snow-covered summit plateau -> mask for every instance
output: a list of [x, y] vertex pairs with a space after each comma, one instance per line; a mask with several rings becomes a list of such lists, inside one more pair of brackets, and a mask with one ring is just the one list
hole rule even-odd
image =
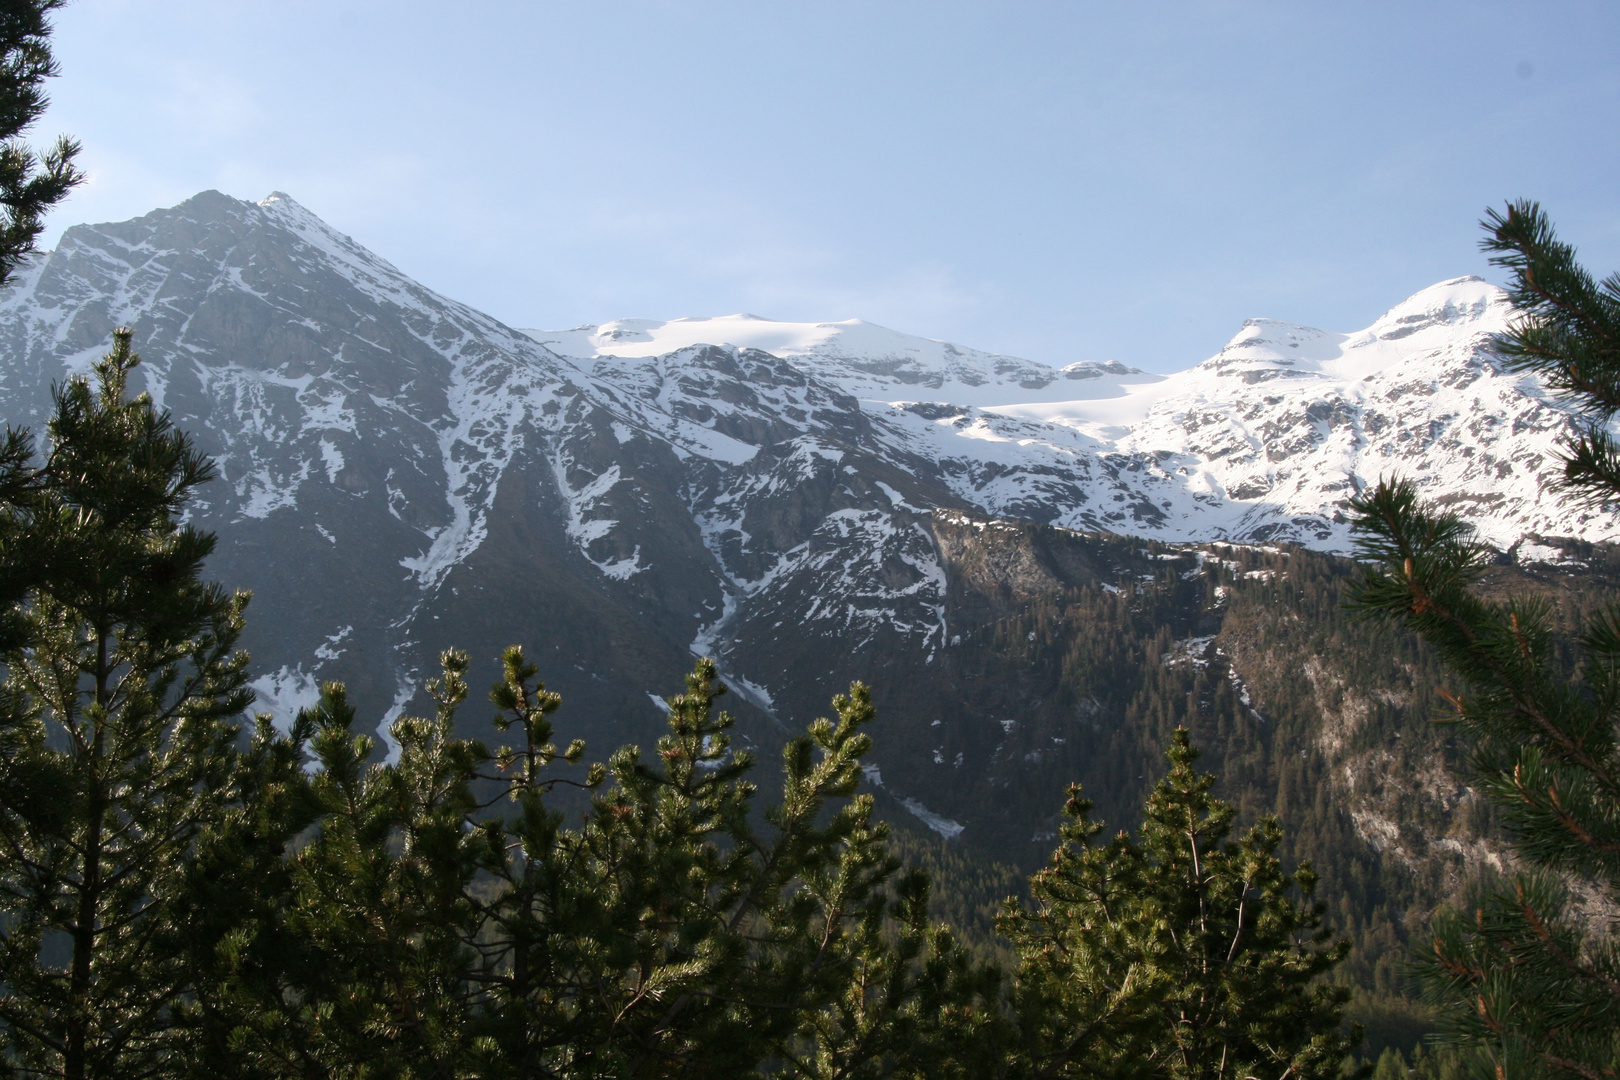
[[988, 406], [1011, 401], [1053, 401], [1117, 395], [1130, 382], [1156, 382], [1159, 377], [1116, 363], [1079, 362], [1057, 369], [1024, 359], [967, 348], [947, 342], [910, 335], [857, 319], [817, 323], [780, 322], [746, 314], [709, 318], [684, 318], [661, 322], [645, 319], [625, 319], [561, 331], [524, 330], [539, 343], [563, 355], [584, 359], [653, 357], [697, 345], [724, 345], [767, 352], [780, 357], [862, 399], [890, 400], [900, 389], [914, 397], [960, 405]]

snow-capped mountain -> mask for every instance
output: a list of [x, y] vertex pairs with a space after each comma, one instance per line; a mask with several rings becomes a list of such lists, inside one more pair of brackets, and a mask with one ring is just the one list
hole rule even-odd
[[[1050, 366], [923, 339], [862, 322], [780, 323], [749, 316], [613, 323], [557, 332], [519, 331], [426, 289], [278, 192], [256, 205], [211, 192], [128, 222], [72, 228], [0, 297], [0, 399], [8, 423], [41, 424], [50, 386], [105, 351], [114, 326], [133, 326], [145, 387], [217, 461], [221, 477], [192, 512], [222, 539], [210, 569], [222, 582], [256, 591], [249, 632], [263, 704], [285, 718], [336, 676], [386, 721], [409, 706], [440, 650], [454, 644], [483, 659], [522, 641], [600, 746], [647, 735], [660, 719], [648, 699], [673, 689], [692, 652], [714, 654], [745, 701], [743, 734], [762, 742], [824, 710], [828, 694], [857, 677], [904, 688], [927, 707], [890, 698], [890, 738], [878, 755], [891, 792], [931, 827], [952, 836], [973, 784], [937, 785], [934, 762], [1003, 761], [1016, 737], [991, 714], [983, 734], [932, 730], [945, 693], [979, 693], [952, 655], [1018, 598], [1100, 583], [1120, 594], [1167, 567], [1128, 544], [1084, 549], [1027, 531], [1047, 525], [1182, 543], [1297, 541], [1329, 552], [1347, 549], [1341, 500], [1387, 471], [1413, 475], [1433, 497], [1461, 507], [1505, 550], [1533, 534], [1613, 540], [1614, 516], [1568, 509], [1546, 493], [1569, 414], [1532, 379], [1504, 374], [1488, 343], [1512, 314], [1499, 290], [1473, 278], [1442, 283], [1403, 302], [1366, 330], [1346, 335], [1253, 319], [1214, 358], [1167, 378], [1111, 362]], [[1188, 582], [1224, 557], [1207, 547], [1175, 564]]]
[[1550, 491], [1559, 439], [1568, 430], [1569, 414], [1532, 378], [1506, 373], [1491, 352], [1490, 337], [1506, 328], [1513, 312], [1502, 290], [1471, 276], [1436, 284], [1396, 306], [1365, 330], [1343, 335], [1270, 319], [1250, 319], [1215, 357], [1166, 378], [1118, 364], [1076, 363], [1060, 369], [904, 335], [856, 320], [823, 324], [777, 323], [746, 315], [667, 322], [632, 320], [530, 336], [567, 356], [642, 358], [701, 343], [772, 351], [857, 399], [895, 450], [939, 461], [943, 480], [957, 496], [988, 511], [1075, 528], [1119, 531], [1171, 541], [1284, 539], [1329, 551], [1350, 550], [1340, 504], [1367, 483], [1392, 472], [1413, 477], [1433, 499], [1455, 506], [1480, 525], [1484, 538], [1506, 550], [1531, 533], [1611, 540], [1620, 526], [1612, 513], [1567, 506]]

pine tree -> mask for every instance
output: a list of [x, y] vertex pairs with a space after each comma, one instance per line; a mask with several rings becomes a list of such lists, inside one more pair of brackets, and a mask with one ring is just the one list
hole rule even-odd
[[[286, 874], [270, 879], [279, 889], [251, 950], [232, 949], [222, 957], [223, 976], [209, 990], [231, 1032], [204, 1073], [223, 1066], [239, 1076], [363, 1075], [381, 1077], [482, 1075], [471, 1069], [477, 940], [482, 903], [498, 898], [486, 883], [476, 888], [488, 835], [471, 820], [478, 809], [471, 787], [486, 756], [477, 743], [453, 736], [455, 707], [465, 694], [465, 656], [451, 652], [444, 657], [444, 674], [426, 687], [439, 706], [435, 719], [401, 718], [390, 729], [400, 751], [394, 764], [375, 761], [374, 739], [353, 732], [355, 713], [341, 684], [327, 684], [316, 707], [299, 716], [290, 741], [313, 754], [307, 818], [295, 815], [292, 825], [314, 824], [313, 837], [291, 852]], [[287, 835], [290, 823], [271, 814], [269, 825]]]
[[146, 396], [127, 397], [127, 375], [138, 363], [127, 330], [119, 330], [111, 353], [94, 366], [95, 384], [77, 377], [56, 391], [48, 455], [38, 467], [17, 461], [0, 554], [12, 581], [27, 584], [15, 611], [0, 696], [0, 1054], [19, 1073], [73, 1078], [149, 1075], [159, 1069], [172, 1039], [175, 1010], [187, 997], [185, 886], [200, 835], [221, 816], [234, 769], [234, 718], [251, 702], [243, 654], [235, 650], [247, 598], [201, 582], [200, 571], [214, 538], [178, 521], [194, 488], [211, 477], [211, 466]]
[[[1595, 1079], [1620, 1075], [1620, 949], [1612, 935], [1590, 935], [1571, 898], [1572, 886], [1590, 886], [1611, 906], [1620, 901], [1620, 611], [1608, 610], [1588, 621], [1578, 638], [1580, 665], [1573, 675], [1561, 658], [1548, 604], [1528, 599], [1486, 600], [1474, 588], [1494, 555], [1460, 518], [1423, 505], [1410, 481], [1387, 479], [1351, 503], [1366, 572], [1355, 597], [1363, 613], [1399, 621], [1432, 643], [1462, 686], [1442, 693], [1470, 751], [1466, 766], [1471, 784], [1497, 806], [1524, 870], [1468, 913], [1443, 912], [1434, 920], [1431, 945], [1420, 957], [1428, 986], [1443, 1008], [1450, 1036], [1480, 1051], [1485, 1071], [1501, 1080], [1557, 1075]], [[1511, 297], [1522, 314], [1497, 346], [1509, 369], [1538, 374], [1576, 409], [1585, 422], [1566, 446], [1563, 483], [1569, 498], [1610, 508], [1620, 497], [1620, 455], [1609, 426], [1620, 404], [1620, 275], [1595, 283], [1535, 203], [1520, 202], [1487, 216], [1484, 248], [1512, 274]]]
[[1078, 786], [1070, 787], [1061, 844], [1047, 867], [1032, 878], [1033, 909], [1010, 904], [1000, 924], [1020, 953], [1014, 997], [1025, 1074], [1035, 1077], [1164, 1078], [1168, 1080], [1234, 1080], [1254, 1076], [1317, 1078], [1334, 1077], [1360, 1035], [1345, 1037], [1338, 1029], [1347, 992], [1321, 984], [1321, 977], [1344, 957], [1348, 943], [1332, 941], [1312, 894], [1316, 880], [1308, 865], [1286, 874], [1275, 853], [1283, 835], [1274, 820], [1264, 818], [1234, 841], [1229, 839], [1235, 810], [1209, 793], [1214, 779], [1192, 767], [1197, 755], [1184, 728], [1177, 730], [1167, 754], [1172, 768], [1149, 795], [1139, 839], [1122, 832], [1106, 843]]
[[[266, 987], [286, 988], [285, 971], [308, 968], [312, 955], [296, 921], [288, 918], [295, 881], [292, 859], [303, 833], [317, 820], [322, 806], [305, 770], [310, 728], [295, 729], [290, 738], [275, 728], [268, 716], [260, 714], [251, 742], [237, 757], [228, 788], [220, 792], [223, 813], [204, 823], [178, 897], [176, 922], [186, 928], [177, 957], [191, 991], [175, 1008], [175, 1032], [165, 1056], [164, 1076], [247, 1079], [284, 1074], [264, 1068], [242, 1051], [250, 1028], [261, 1041], [275, 1036], [285, 1042], [294, 1032], [285, 1024], [274, 1030], [290, 1001], [276, 1000], [268, 1010], [243, 1009]], [[285, 1075], [321, 1075], [306, 1068]], [[311, 1059], [290, 1043], [306, 1067]]]
[[0, 223], [0, 286], [6, 282], [22, 259], [33, 252], [43, 227], [43, 216], [85, 178], [73, 163], [80, 145], [65, 135], [43, 154], [37, 154], [17, 139], [48, 108], [42, 82], [58, 72], [49, 45], [49, 13], [63, 6], [66, 0], [0, 0], [0, 207], [5, 207]]

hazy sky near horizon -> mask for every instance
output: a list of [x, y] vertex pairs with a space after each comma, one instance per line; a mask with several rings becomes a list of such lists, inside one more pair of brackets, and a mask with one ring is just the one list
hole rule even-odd
[[1246, 317], [1265, 316], [1350, 332], [1425, 285], [1470, 272], [1500, 281], [1477, 250], [1481, 211], [1516, 196], [1539, 198], [1594, 271], [1620, 270], [1620, 5], [1609, 2], [1205, 2], [625, 0], [474, 0], [461, 6], [404, 0], [76, 0], [56, 15], [54, 105], [30, 136], [37, 144], [63, 131], [81, 138], [91, 179], [52, 216], [48, 244], [72, 223], [130, 218], [212, 187], [248, 200], [281, 190], [428, 286], [516, 326], [557, 328], [618, 318], [749, 313], [787, 320], [867, 319], [893, 328], [1052, 364], [1114, 359], [1161, 372], [1188, 367], [1218, 350]]

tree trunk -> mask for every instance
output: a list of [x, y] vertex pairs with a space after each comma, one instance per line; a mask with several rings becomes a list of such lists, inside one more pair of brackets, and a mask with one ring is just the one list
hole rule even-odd
[[70, 978], [70, 1010], [64, 1048], [63, 1072], [66, 1080], [86, 1080], [89, 1036], [91, 1027], [90, 1000], [101, 884], [102, 835], [107, 806], [101, 768], [106, 736], [109, 667], [107, 656], [108, 634], [99, 632], [95, 696], [97, 708], [89, 754], [84, 863], [73, 935], [73, 951]]

